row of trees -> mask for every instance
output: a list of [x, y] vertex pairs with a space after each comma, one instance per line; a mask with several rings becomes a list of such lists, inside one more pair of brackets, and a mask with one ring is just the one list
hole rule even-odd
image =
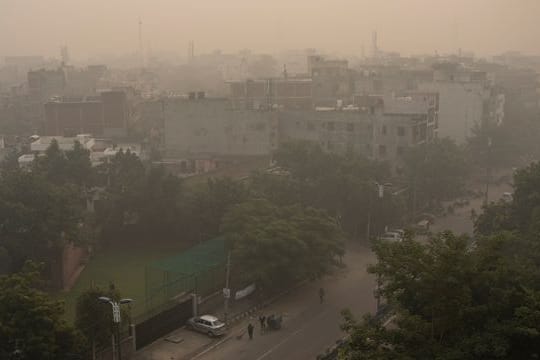
[[350, 334], [350, 340], [340, 353], [341, 359], [531, 359], [540, 357], [540, 249], [538, 236], [540, 200], [540, 164], [536, 163], [518, 172], [515, 177], [515, 197], [513, 202], [499, 202], [487, 206], [475, 222], [475, 239], [456, 236], [449, 232], [436, 235], [426, 245], [409, 240], [399, 243], [376, 245], [375, 250], [379, 262], [368, 269], [381, 281], [380, 294], [394, 307], [395, 317], [391, 326], [385, 327], [379, 320], [367, 314], [360, 322], [346, 311], [343, 328]]
[[[188, 186], [162, 169], [143, 164], [139, 158], [130, 152], [119, 152], [111, 161], [94, 168], [90, 164], [89, 153], [78, 143], [72, 151], [61, 151], [54, 141], [44, 156], [35, 161], [30, 171], [19, 170], [11, 158], [3, 164], [0, 182], [0, 211], [3, 216], [0, 241], [0, 254], [9, 266], [4, 270], [14, 275], [2, 277], [3, 281], [19, 281], [27, 259], [45, 262], [49, 280], [60, 261], [60, 250], [67, 241], [88, 242], [97, 247], [140, 241], [181, 241], [189, 245], [224, 233], [233, 259], [233, 274], [239, 285], [254, 282], [262, 288], [270, 290], [301, 279], [321, 277], [339, 264], [342, 255], [344, 238], [362, 236], [370, 212], [374, 220], [373, 229], [401, 220], [407, 204], [401, 197], [389, 196], [379, 199], [374, 181], [388, 182], [390, 175], [385, 165], [352, 155], [341, 156], [324, 153], [318, 146], [307, 143], [285, 144], [275, 155], [275, 161], [281, 170], [280, 174], [256, 173], [244, 182], [222, 178]], [[109, 337], [110, 312], [93, 301], [100, 295], [118, 297], [117, 292], [92, 289], [78, 300], [76, 330], [66, 330], [80, 349], [90, 349], [91, 345], [107, 344]], [[60, 319], [62, 305], [47, 298], [41, 291], [44, 285], [27, 280], [25, 296], [46, 304], [35, 315], [47, 317], [49, 306], [56, 309], [50, 319]], [[94, 214], [89, 215], [85, 210], [86, 202], [96, 187], [100, 189], [101, 199], [96, 205]], [[451, 158], [455, 149], [451, 144], [435, 145], [449, 149], [436, 152], [430, 148], [424, 153]], [[56, 338], [41, 341], [68, 354], [73, 347], [61, 345]], [[11, 342], [2, 348], [8, 353], [17, 349], [18, 344]], [[67, 329], [60, 320], [51, 320], [63, 329]], [[35, 351], [26, 342], [26, 352]], [[0, 300], [11, 304], [12, 299], [5, 298]], [[417, 161], [424, 165], [426, 156]], [[39, 322], [34, 322], [36, 329], [40, 328]]]
[[[325, 210], [350, 237], [363, 237], [370, 217], [374, 234], [385, 226], [400, 223], [407, 210], [431, 199], [439, 200], [460, 188], [466, 172], [462, 155], [457, 147], [447, 140], [413, 149], [404, 159], [407, 171], [405, 181], [395, 181], [397, 187], [406, 187], [408, 197], [390, 196], [379, 199], [374, 181], [384, 183], [392, 179], [385, 164], [353, 155], [344, 156], [325, 153], [318, 145], [305, 142], [283, 144], [275, 155], [276, 164], [285, 172], [280, 174], [256, 173], [245, 183], [224, 178], [188, 186], [162, 169], [145, 165], [136, 155], [129, 152], [119, 152], [112, 160], [97, 167], [91, 167], [89, 152], [77, 143], [72, 151], [61, 151], [54, 140], [45, 155], [36, 159], [30, 172], [19, 170], [14, 156], [3, 163], [0, 181], [0, 212], [6, 215], [0, 236], [0, 255], [5, 259], [3, 271], [17, 271], [27, 258], [53, 264], [51, 253], [57, 253], [66, 241], [86, 242], [98, 247], [152, 239], [162, 241], [180, 241], [191, 244], [219, 235], [222, 218], [230, 207], [252, 198], [264, 198], [280, 206], [299, 204]], [[96, 203], [94, 215], [85, 212], [86, 200], [92, 197], [98, 187], [101, 200]]]

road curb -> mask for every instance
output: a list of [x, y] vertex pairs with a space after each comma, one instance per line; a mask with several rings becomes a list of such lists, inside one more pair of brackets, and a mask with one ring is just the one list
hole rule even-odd
[[[234, 315], [227, 323], [228, 326], [231, 326], [239, 322], [249, 316], [254, 314], [260, 310], [270, 305], [280, 298], [304, 286], [310, 282], [309, 280], [305, 280], [298, 283], [290, 288], [285, 290], [280, 293], [261, 303], [256, 305], [241, 313]], [[206, 345], [196, 350], [191, 354], [183, 358], [192, 360], [196, 359], [211, 350], [223, 344], [232, 339], [236, 335], [232, 334], [221, 341], [213, 344]]]
[[292, 287], [281, 292], [267, 300], [259, 304], [255, 305], [249, 309], [239, 314], [234, 315], [227, 323], [228, 325], [232, 325], [237, 322], [255, 313], [261, 309], [266, 307], [270, 305], [280, 298], [301, 287], [309, 283], [311, 281], [305, 280], [298, 283]]

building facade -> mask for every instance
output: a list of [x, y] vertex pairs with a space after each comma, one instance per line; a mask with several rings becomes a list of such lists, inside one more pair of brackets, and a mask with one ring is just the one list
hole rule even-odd
[[165, 144], [167, 157], [179, 157], [207, 155], [234, 156], [250, 156], [267, 155], [277, 148], [278, 142], [278, 127], [277, 112], [261, 110], [240, 110], [232, 108], [230, 100], [223, 98], [178, 98], [170, 99], [164, 104]]
[[43, 135], [54, 136], [72, 136], [83, 133], [88, 133], [95, 136], [118, 137], [125, 137], [127, 134], [127, 126], [129, 113], [126, 98], [126, 93], [122, 91], [105, 91], [98, 96], [76, 97], [65, 97], [45, 103], [45, 115]]

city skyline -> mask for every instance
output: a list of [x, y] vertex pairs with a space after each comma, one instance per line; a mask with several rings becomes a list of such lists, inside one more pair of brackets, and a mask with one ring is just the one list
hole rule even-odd
[[505, 1], [501, 0], [456, 0], [450, 3], [436, 0], [399, 0], [383, 2], [368, 0], [312, 1], [298, 0], [291, 2], [280, 0], [262, 6], [261, 2], [242, 0], [216, 1], [212, 0], [194, 1], [146, 0], [84, 1], [53, 0], [45, 2], [34, 0], [17, 1], [11, 0], [0, 0], [0, 42], [2, 46], [0, 57], [14, 55], [33, 55], [58, 56], [61, 45], [68, 45], [73, 58], [81, 59], [98, 56], [133, 53], [139, 50], [138, 22], [142, 18], [142, 41], [145, 51], [169, 51], [185, 56], [189, 41], [195, 41], [195, 53], [211, 52], [216, 49], [232, 52], [247, 48], [260, 52], [273, 52], [289, 49], [315, 48], [334, 53], [360, 55], [363, 47], [369, 53], [372, 31], [377, 30], [380, 49], [400, 52], [402, 55], [444, 53], [455, 53], [458, 49], [473, 50], [478, 56], [488, 56], [510, 50], [533, 54], [539, 53], [534, 40], [540, 33], [540, 26], [536, 20], [540, 14], [540, 2], [532, 0]]

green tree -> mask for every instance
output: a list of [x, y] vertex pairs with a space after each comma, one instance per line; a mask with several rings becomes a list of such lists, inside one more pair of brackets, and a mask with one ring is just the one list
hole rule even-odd
[[179, 205], [181, 213], [182, 229], [187, 236], [194, 241], [203, 241], [218, 236], [220, 232], [220, 225], [224, 216], [229, 209], [235, 205], [247, 200], [250, 196], [247, 187], [241, 182], [225, 177], [223, 178], [212, 178], [184, 193], [179, 200]]
[[[99, 167], [100, 181], [106, 185], [106, 200], [97, 211], [96, 218], [97, 223], [101, 229], [101, 239], [105, 242], [127, 240], [135, 240], [146, 239], [150, 236], [166, 240], [174, 239], [180, 229], [183, 222], [181, 208], [182, 185], [180, 179], [167, 173], [163, 167], [146, 167], [134, 153], [119, 151], [110, 162]], [[190, 216], [195, 216], [195, 214], [186, 213]]]
[[538, 216], [540, 212], [540, 162], [536, 162], [523, 169], [518, 170], [514, 177], [514, 184], [513, 205], [514, 215], [522, 231], [526, 232], [531, 228], [535, 228], [537, 220], [540, 220]]
[[519, 154], [518, 148], [513, 143], [509, 133], [509, 127], [505, 124], [500, 126], [493, 124], [494, 125], [476, 126], [472, 129], [472, 135], [467, 139], [466, 148], [468, 157], [471, 163], [477, 167], [484, 168], [488, 165], [492, 170], [501, 167], [511, 165], [513, 160], [517, 158]]
[[274, 289], [302, 279], [319, 277], [329, 272], [339, 261], [339, 257], [343, 255], [343, 239], [342, 234], [335, 220], [328, 216], [324, 211], [311, 208], [304, 208], [299, 205], [279, 207], [264, 199], [246, 201], [230, 209], [223, 219], [222, 228], [232, 252], [234, 271], [243, 283], [254, 282], [265, 288]]
[[93, 185], [95, 178], [90, 160], [90, 154], [89, 150], [85, 149], [79, 141], [74, 141], [74, 146], [72, 150], [62, 151], [56, 139], [53, 139], [45, 152], [44, 156], [37, 157], [34, 161], [32, 171], [42, 175], [48, 181], [58, 185], [63, 185], [68, 184], [75, 185], [80, 187], [85, 185], [89, 186]]
[[0, 358], [9, 360], [17, 351], [20, 355], [16, 358], [25, 359], [68, 359], [71, 354], [76, 353], [80, 344], [74, 331], [62, 320], [63, 310], [63, 303], [51, 299], [43, 292], [39, 290], [39, 268], [31, 263], [27, 263], [22, 272], [16, 274], [0, 276]]
[[112, 288], [105, 290], [98, 288], [91, 288], [82, 293], [77, 299], [76, 310], [75, 326], [86, 339], [93, 352], [97, 348], [108, 347], [111, 341], [111, 337], [113, 333], [112, 323], [113, 323], [111, 307], [98, 301], [99, 297], [104, 296], [116, 300], [120, 300], [120, 294], [116, 289]]
[[432, 143], [424, 144], [411, 148], [404, 154], [405, 174], [410, 190], [411, 202], [415, 202], [412, 207], [417, 207], [422, 204], [435, 205], [441, 201], [452, 197], [458, 195], [463, 191], [465, 178], [468, 172], [468, 166], [464, 152], [451, 139], [445, 138]]
[[[329, 214], [339, 219], [341, 225], [344, 230], [355, 238], [360, 234], [364, 234], [369, 212], [375, 221], [371, 225], [373, 230], [381, 230], [386, 225], [391, 225], [400, 221], [403, 214], [400, 198], [388, 196], [377, 202], [375, 182], [384, 183], [388, 182], [390, 174], [385, 164], [377, 162], [352, 154], [341, 155], [326, 153], [316, 144], [309, 142], [292, 142], [281, 145], [273, 157], [284, 173], [280, 176], [283, 180], [279, 184], [277, 180], [263, 182], [262, 179], [255, 179], [254, 183], [258, 193], [268, 198], [279, 196], [282, 200], [289, 194], [290, 199], [306, 205], [327, 210]], [[275, 193], [278, 189], [282, 194]]]
[[4, 174], [9, 173], [15, 171], [19, 169], [19, 165], [18, 160], [19, 156], [23, 154], [19, 152], [19, 151], [15, 149], [11, 149], [5, 156], [0, 164], [0, 174]]
[[75, 141], [73, 149], [65, 152], [66, 160], [66, 166], [65, 173], [68, 182], [81, 186], [89, 186], [94, 185], [95, 177], [90, 158], [90, 151], [82, 146], [82, 145], [79, 141]]
[[508, 231], [517, 229], [516, 217], [514, 213], [514, 209], [511, 203], [502, 200], [498, 202], [493, 202], [487, 205], [483, 205], [482, 212], [474, 221], [474, 228], [475, 234], [487, 236], [488, 235], [498, 233], [502, 231]]
[[492, 203], [483, 208], [483, 213], [479, 215], [475, 222], [475, 229], [477, 233], [487, 235], [494, 234], [502, 230], [511, 231], [517, 231], [525, 236], [536, 237], [540, 228], [540, 163], [532, 163], [528, 167], [518, 170], [514, 175], [513, 187], [514, 191], [513, 196], [513, 200], [510, 202], [501, 201], [497, 203]]
[[344, 328], [351, 336], [351, 340], [341, 353], [341, 359], [372, 359], [376, 358], [405, 359], [528, 359], [540, 356], [540, 326], [534, 322], [540, 310], [538, 299], [538, 251], [534, 243], [514, 234], [504, 233], [479, 239], [473, 248], [466, 237], [457, 237], [450, 233], [436, 235], [426, 245], [409, 240], [398, 243], [380, 243], [374, 248], [379, 262], [368, 270], [381, 281], [380, 293], [396, 309], [393, 326], [383, 327], [378, 319], [367, 318], [360, 322], [351, 321], [350, 317], [345, 318]]
[[79, 224], [82, 218], [82, 211], [77, 191], [68, 186], [60, 187], [51, 184], [38, 174], [19, 171], [8, 174], [0, 179], [0, 245], [7, 250], [12, 261], [12, 271], [19, 271], [27, 259], [45, 262], [50, 269], [58, 268], [60, 257], [60, 251], [67, 241], [76, 241], [79, 233]]

